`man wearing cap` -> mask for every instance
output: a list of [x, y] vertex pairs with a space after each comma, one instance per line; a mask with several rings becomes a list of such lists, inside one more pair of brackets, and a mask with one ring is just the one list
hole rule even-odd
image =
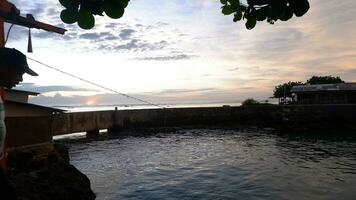
[[[22, 53], [16, 49], [6, 48], [0, 48], [0, 96], [1, 94], [0, 103], [0, 176], [7, 173], [6, 172], [7, 169], [6, 162], [7, 153], [5, 149], [5, 145], [6, 129], [4, 119], [5, 121], [4, 99], [4, 87], [9, 89], [15, 86], [19, 83], [23, 81], [22, 77], [25, 73], [29, 74], [33, 76], [37, 76], [39, 75], [28, 67], [26, 56]], [[3, 185], [5, 183], [0, 180], [0, 185]], [[5, 198], [6, 200], [6, 193]]]

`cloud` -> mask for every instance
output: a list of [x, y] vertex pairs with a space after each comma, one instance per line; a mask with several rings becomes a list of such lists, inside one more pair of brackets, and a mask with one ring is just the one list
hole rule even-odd
[[86, 88], [76, 87], [75, 87], [63, 85], [58, 85], [44, 86], [40, 86], [36, 85], [33, 83], [22, 83], [15, 88], [15, 89], [29, 91], [41, 93], [53, 92], [66, 91], [98, 91], [96, 90]]
[[127, 40], [131, 38], [132, 34], [136, 32], [135, 30], [131, 29], [125, 29], [121, 30], [121, 31], [119, 35], [122, 40]]
[[[166, 51], [179, 50], [179, 44], [177, 40], [179, 38], [188, 37], [186, 36], [180, 36], [181, 32], [176, 32], [167, 24], [162, 22], [154, 25], [147, 25], [141, 24], [132, 26], [128, 23], [110, 23], [106, 25], [100, 23], [96, 25], [97, 29], [88, 31], [83, 33], [82, 31], [72, 27], [68, 27], [68, 32], [63, 36], [56, 35], [45, 32], [41, 32], [39, 33], [35, 32], [34, 37], [51, 38], [58, 40], [70, 41], [74, 45], [81, 45], [86, 42], [86, 48], [90, 51], [113, 52], [140, 52], [160, 50], [166, 49]], [[159, 31], [160, 37], [155, 37]], [[108, 28], [101, 28], [106, 27]]]
[[227, 70], [231, 72], [233, 71], [237, 71], [241, 68], [238, 67], [233, 68]]
[[[170, 89], [159, 92], [154, 92], [142, 94], [129, 94], [129, 95], [151, 103], [164, 105], [165, 104], [188, 104], [195, 103], [193, 104], [212, 103], [234, 103], [241, 102], [246, 99], [253, 97], [259, 100], [267, 99], [270, 95], [270, 92], [266, 92], [250, 88], [243, 88], [239, 91], [233, 90], [223, 90], [216, 88], [202, 88], [200, 89], [183, 90], [181, 89]], [[85, 105], [87, 101], [95, 102], [97, 106], [102, 105], [121, 105], [144, 104], [149, 105], [149, 104], [128, 98], [118, 94], [101, 94], [89, 96], [80, 95], [68, 96], [61, 95], [61, 93], [58, 93], [53, 96], [45, 96], [41, 95], [31, 98], [30, 101], [32, 103], [50, 106], [78, 106]], [[259, 93], [255, 94], [257, 90]]]
[[145, 60], [149, 61], [151, 60], [158, 61], [162, 61], [179, 60], [184, 60], [191, 59], [199, 56], [194, 55], [180, 54], [179, 55], [175, 55], [159, 56], [151, 56], [143, 57], [133, 58], [136, 60]]
[[79, 34], [79, 38], [91, 40], [95, 40], [99, 39], [103, 36], [106, 37], [104, 36], [108, 33], [99, 33], [101, 34], [95, 33], [85, 33], [80, 35]]
[[167, 89], [160, 92], [158, 93], [161, 94], [174, 94], [189, 93], [193, 93], [210, 92], [218, 89], [214, 88], [201, 88], [199, 89]]
[[166, 47], [167, 43], [166, 41], [161, 41], [153, 43], [146, 42], [138, 39], [133, 39], [131, 40], [125, 44], [114, 46], [113, 49], [118, 50], [127, 50], [142, 51], [153, 50], [162, 49]]

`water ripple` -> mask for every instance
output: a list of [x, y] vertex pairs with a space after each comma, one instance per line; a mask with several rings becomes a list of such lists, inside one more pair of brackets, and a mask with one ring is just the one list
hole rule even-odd
[[88, 175], [99, 200], [110, 199], [114, 200], [119, 199], [200, 199], [204, 200], [229, 199], [353, 199], [356, 191], [356, 139], [338, 140], [319, 138], [306, 138], [273, 134], [257, 130], [241, 131], [225, 129], [183, 129], [173, 131], [169, 133], [158, 133], [145, 137], [121, 137], [108, 140], [69, 144], [72, 163], [83, 172]]

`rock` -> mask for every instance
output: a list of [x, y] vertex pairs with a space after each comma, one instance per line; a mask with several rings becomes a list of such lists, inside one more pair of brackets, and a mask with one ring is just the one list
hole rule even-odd
[[[90, 186], [90, 180], [72, 165], [69, 162], [69, 157], [67, 149], [63, 145], [57, 144], [46, 150], [48, 156], [38, 156], [40, 152], [26, 149], [18, 152], [9, 154], [9, 164], [10, 172], [9, 179], [13, 187], [13, 189], [19, 200], [94, 200], [96, 197]], [[41, 152], [43, 155], [43, 148]]]

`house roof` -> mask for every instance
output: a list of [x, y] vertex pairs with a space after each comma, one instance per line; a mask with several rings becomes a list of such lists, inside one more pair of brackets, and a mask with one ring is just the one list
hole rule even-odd
[[333, 92], [338, 91], [336, 92], [343, 91], [352, 91], [356, 92], [356, 83], [340, 83], [338, 84], [324, 84], [308, 85], [304, 85], [296, 86], [292, 87], [291, 92], [294, 93], [298, 93], [317, 92]]
[[47, 110], [53, 112], [64, 112], [65, 110], [49, 107], [33, 104], [20, 102], [6, 100], [5, 103], [6, 104], [11, 104], [20, 106], [31, 107], [35, 109]]
[[11, 93], [9, 92], [14, 93], [21, 93], [29, 95], [36, 96], [40, 94], [40, 93], [33, 92], [29, 91], [20, 90], [12, 89], [5, 89], [6, 93]]

